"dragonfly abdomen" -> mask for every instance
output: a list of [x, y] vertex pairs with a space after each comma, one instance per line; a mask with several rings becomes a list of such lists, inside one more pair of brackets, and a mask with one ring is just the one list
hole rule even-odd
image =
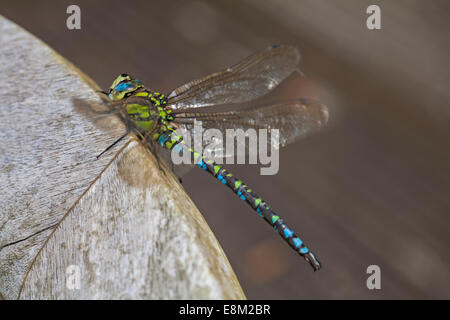
[[320, 269], [321, 265], [315, 256], [297, 235], [284, 222], [271, 208], [262, 198], [255, 193], [245, 184], [239, 179], [230, 173], [224, 168], [219, 165], [213, 160], [207, 159], [197, 152], [185, 145], [181, 136], [168, 129], [167, 133], [159, 134], [155, 137], [160, 145], [171, 150], [175, 148], [177, 152], [184, 152], [186, 149], [193, 154], [196, 165], [202, 169], [215, 177], [221, 182], [227, 186], [243, 200], [247, 202], [258, 214], [262, 218], [273, 227], [286, 242], [307, 261], [308, 261], [315, 271]]
[[320, 269], [321, 265], [314, 255], [297, 235], [284, 222], [270, 207], [265, 201], [240, 180], [234, 176], [225, 169], [211, 160], [206, 159], [202, 156], [197, 158], [197, 165], [214, 176], [220, 181], [227, 186], [243, 200], [247, 202], [258, 214], [261, 217], [275, 229], [279, 234], [288, 244], [311, 264], [315, 271]]

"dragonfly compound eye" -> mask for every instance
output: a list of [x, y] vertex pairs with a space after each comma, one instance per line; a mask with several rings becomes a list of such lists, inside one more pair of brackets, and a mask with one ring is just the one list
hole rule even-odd
[[114, 89], [115, 90], [120, 92], [129, 90], [130, 89], [134, 87], [131, 83], [123, 82], [125, 83], [121, 83], [117, 85]]

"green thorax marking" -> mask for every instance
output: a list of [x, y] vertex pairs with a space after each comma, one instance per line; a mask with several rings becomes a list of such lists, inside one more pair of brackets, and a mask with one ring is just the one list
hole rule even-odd
[[172, 109], [166, 108], [167, 104], [167, 99], [164, 94], [157, 92], [153, 92], [143, 89], [130, 96], [144, 98], [150, 102], [149, 104], [143, 104], [131, 103], [126, 105], [126, 109], [130, 120], [134, 122], [137, 127], [145, 132], [146, 131], [154, 130], [156, 126], [160, 127], [158, 131], [165, 131], [166, 125], [175, 118], [171, 115]]

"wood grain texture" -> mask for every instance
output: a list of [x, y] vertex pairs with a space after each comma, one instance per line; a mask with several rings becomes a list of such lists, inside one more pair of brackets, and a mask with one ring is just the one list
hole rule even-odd
[[[125, 128], [115, 116], [97, 117], [78, 101], [100, 103], [99, 99], [92, 88], [96, 85], [44, 44], [14, 24], [0, 16], [1, 47], [0, 52], [1, 95], [0, 117], [0, 293], [7, 299], [21, 298], [30, 299], [170, 298], [241, 299], [246, 298], [221, 248], [201, 215], [169, 170], [162, 171], [156, 166], [153, 156], [131, 137], [96, 161], [96, 155], [123, 133]], [[80, 268], [80, 290], [69, 290], [67, 286], [67, 267], [73, 265]]]

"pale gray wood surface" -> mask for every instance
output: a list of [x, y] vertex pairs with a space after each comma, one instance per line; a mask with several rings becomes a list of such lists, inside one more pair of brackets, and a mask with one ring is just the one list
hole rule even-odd
[[[153, 156], [131, 137], [96, 161], [96, 155], [123, 133], [125, 128], [116, 116], [99, 117], [87, 111], [86, 105], [74, 103], [74, 98], [92, 102], [100, 102], [93, 89], [96, 85], [44, 44], [14, 24], [0, 16], [0, 98], [0, 294], [7, 299], [22, 298], [29, 299], [175, 298], [240, 299], [246, 298], [223, 252], [202, 216], [169, 170], [159, 171]], [[66, 271], [69, 266], [80, 267], [80, 288], [72, 290], [65, 285], [71, 273]]]

